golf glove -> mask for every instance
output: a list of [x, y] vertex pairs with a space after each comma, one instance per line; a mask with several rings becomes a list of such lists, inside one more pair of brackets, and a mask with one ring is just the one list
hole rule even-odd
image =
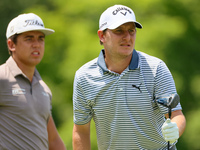
[[179, 130], [176, 123], [174, 122], [170, 122], [172, 121], [168, 118], [165, 122], [162, 127], [162, 133], [165, 140], [166, 141], [168, 142], [168, 140], [171, 144], [175, 142], [179, 137]]

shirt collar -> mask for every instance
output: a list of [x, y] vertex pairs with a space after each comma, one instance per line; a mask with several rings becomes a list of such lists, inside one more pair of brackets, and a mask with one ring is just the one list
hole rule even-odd
[[12, 56], [10, 56], [8, 60], [7, 59], [6, 63], [11, 72], [15, 77], [19, 75], [23, 75], [23, 73], [17, 65]]
[[[105, 62], [104, 55], [105, 54], [104, 49], [102, 50], [101, 51], [98, 57], [97, 63], [99, 67], [104, 71], [102, 72], [107, 72], [109, 71], [107, 67]], [[138, 67], [139, 61], [139, 57], [137, 52], [134, 48], [132, 55], [132, 58], [130, 63], [129, 65], [129, 69], [132, 70], [137, 69]]]
[[[6, 62], [7, 65], [14, 77], [18, 76], [19, 75], [23, 75], [25, 78], [26, 76], [17, 65], [12, 56], [10, 56], [8, 60]], [[41, 77], [38, 71], [37, 70], [36, 68], [35, 70], [34, 75], [39, 81], [41, 78]]]

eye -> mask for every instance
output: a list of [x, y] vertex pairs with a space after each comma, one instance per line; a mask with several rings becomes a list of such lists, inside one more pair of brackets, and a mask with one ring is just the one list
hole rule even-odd
[[24, 39], [26, 41], [31, 41], [33, 39], [32, 36], [25, 36]]
[[118, 28], [114, 30], [113, 29], [113, 33], [118, 34], [122, 34], [123, 32], [123, 30], [119, 28]]
[[24, 40], [29, 41], [33, 40], [31, 39], [33, 38], [27, 38]]
[[117, 29], [116, 32], [122, 32], [122, 30], [121, 29]]
[[44, 38], [42, 37], [43, 38], [39, 38], [39, 41], [44, 41]]
[[129, 33], [135, 33], [137, 31], [134, 29], [129, 29]]

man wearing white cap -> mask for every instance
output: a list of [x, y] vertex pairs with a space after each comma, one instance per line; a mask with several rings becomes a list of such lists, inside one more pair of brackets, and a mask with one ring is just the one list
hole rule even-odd
[[65, 150], [65, 146], [58, 133], [51, 114], [51, 101], [52, 95], [50, 90], [41, 77], [35, 66], [42, 60], [44, 54], [45, 36], [54, 33], [54, 30], [45, 28], [43, 22], [40, 17], [32, 13], [27, 14], [22, 14], [11, 20], [8, 25], [6, 34], [8, 50], [11, 56], [6, 62], [0, 66], [0, 137], [0, 149], [9, 150], [17, 150], [15, 149], [26, 150]]
[[98, 34], [100, 41], [104, 48], [100, 53], [98, 57], [82, 66], [75, 74], [73, 94], [74, 127], [73, 130], [73, 146], [74, 150], [91, 150], [90, 139], [90, 124], [92, 117], [95, 123], [97, 136], [98, 150], [133, 150], [140, 149], [167, 150], [167, 141], [170, 141], [170, 149], [176, 149], [177, 140], [183, 132], [185, 127], [185, 120], [180, 103], [173, 109], [171, 122], [165, 122], [165, 117], [168, 117], [168, 109], [156, 103], [155, 99], [163, 95], [177, 93], [172, 75], [163, 61], [157, 58], [135, 50], [136, 28], [142, 28], [141, 24], [137, 22], [133, 11], [128, 7], [121, 5], [114, 5], [103, 12], [100, 18]]

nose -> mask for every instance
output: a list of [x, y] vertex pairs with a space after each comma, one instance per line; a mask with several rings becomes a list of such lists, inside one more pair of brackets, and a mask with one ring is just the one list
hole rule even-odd
[[36, 48], [41, 46], [42, 43], [41, 42], [39, 39], [34, 39], [36, 40], [33, 40], [32, 46]]
[[123, 39], [129, 41], [131, 39], [131, 35], [129, 31], [124, 31]]

